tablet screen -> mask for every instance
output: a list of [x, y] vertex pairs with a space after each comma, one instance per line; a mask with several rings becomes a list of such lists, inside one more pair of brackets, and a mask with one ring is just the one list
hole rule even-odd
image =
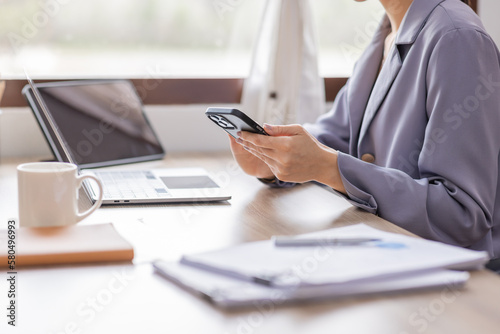
[[[130, 82], [123, 80], [113, 81], [89, 81], [61, 82], [36, 85], [45, 104], [74, 162], [82, 168], [109, 166], [115, 164], [157, 159], [164, 155], [164, 151], [148, 121], [143, 111], [141, 100]], [[27, 96], [31, 106], [37, 117], [58, 160], [67, 161], [54, 134], [54, 130], [50, 128], [49, 123], [30, 92]]]

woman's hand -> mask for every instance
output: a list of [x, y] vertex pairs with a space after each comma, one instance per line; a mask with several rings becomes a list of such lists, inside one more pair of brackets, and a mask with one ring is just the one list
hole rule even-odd
[[242, 145], [238, 144], [234, 138], [229, 135], [230, 142], [230, 146], [234, 157], [237, 162], [244, 172], [250, 175], [260, 178], [270, 179], [274, 179], [274, 175], [266, 163], [265, 163], [247, 150]]
[[[237, 143], [241, 145], [240, 153], [242, 149], [251, 153], [259, 159], [252, 161], [259, 161], [259, 169], [263, 169], [262, 162], [267, 166], [271, 174], [275, 175], [279, 179], [283, 181], [300, 183], [314, 180], [330, 186], [338, 191], [345, 192], [338, 168], [337, 158], [338, 156], [336, 151], [322, 144], [300, 125], [272, 126], [265, 123], [264, 128], [270, 136], [265, 136], [247, 132], [243, 132], [238, 140], [232, 146]], [[245, 155], [245, 159], [250, 160], [249, 156]]]

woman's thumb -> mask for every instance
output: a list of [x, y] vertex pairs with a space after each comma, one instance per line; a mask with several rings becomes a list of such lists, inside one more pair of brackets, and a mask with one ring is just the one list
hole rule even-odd
[[297, 133], [300, 132], [301, 126], [299, 125], [272, 125], [265, 123], [264, 128], [267, 133], [272, 136], [287, 136], [299, 134]]

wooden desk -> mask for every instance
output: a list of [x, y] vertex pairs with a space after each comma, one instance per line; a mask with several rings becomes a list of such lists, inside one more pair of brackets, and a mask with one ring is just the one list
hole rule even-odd
[[[270, 189], [240, 171], [228, 155], [206, 155], [194, 156], [169, 156], [165, 161], [144, 163], [145, 167], [158, 167], [203, 166], [231, 191], [233, 199], [227, 203], [215, 204], [137, 206], [102, 208], [82, 223], [87, 224], [113, 222], [122, 235], [134, 245], [136, 256], [133, 264], [115, 264], [95, 266], [48, 267], [20, 270], [18, 276], [18, 323], [17, 332], [7, 327], [5, 314], [0, 319], [0, 333], [17, 333], [221, 333], [249, 334], [254, 333], [399, 333], [500, 333], [500, 277], [487, 271], [474, 272], [465, 289], [458, 291], [443, 290], [354, 298], [302, 305], [231, 312], [223, 312], [154, 274], [150, 262], [158, 258], [173, 260], [186, 253], [205, 251], [249, 241], [266, 239], [276, 234], [295, 234], [363, 222], [383, 230], [409, 234], [400, 228], [382, 219], [357, 209], [324, 188], [310, 184], [288, 189]], [[20, 161], [7, 163], [3, 160], [0, 169], [0, 225], [6, 229], [7, 218], [17, 217], [17, 200], [15, 167]], [[7, 285], [4, 272], [0, 278], [0, 304], [6, 297]]]

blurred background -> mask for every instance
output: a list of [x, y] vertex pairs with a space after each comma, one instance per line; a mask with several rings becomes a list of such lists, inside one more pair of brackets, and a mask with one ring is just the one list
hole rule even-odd
[[[251, 63], [252, 49], [256, 39], [265, 4], [264, 0], [83, 0], [2, 0], [0, 4], [0, 48], [0, 74], [3, 78], [14, 79], [24, 78], [22, 67], [26, 67], [34, 78], [139, 77], [244, 77], [248, 75]], [[319, 45], [320, 74], [327, 77], [344, 77], [350, 75], [353, 64], [369, 41], [383, 14], [383, 8], [377, 0], [358, 3], [352, 0], [311, 0]]]

